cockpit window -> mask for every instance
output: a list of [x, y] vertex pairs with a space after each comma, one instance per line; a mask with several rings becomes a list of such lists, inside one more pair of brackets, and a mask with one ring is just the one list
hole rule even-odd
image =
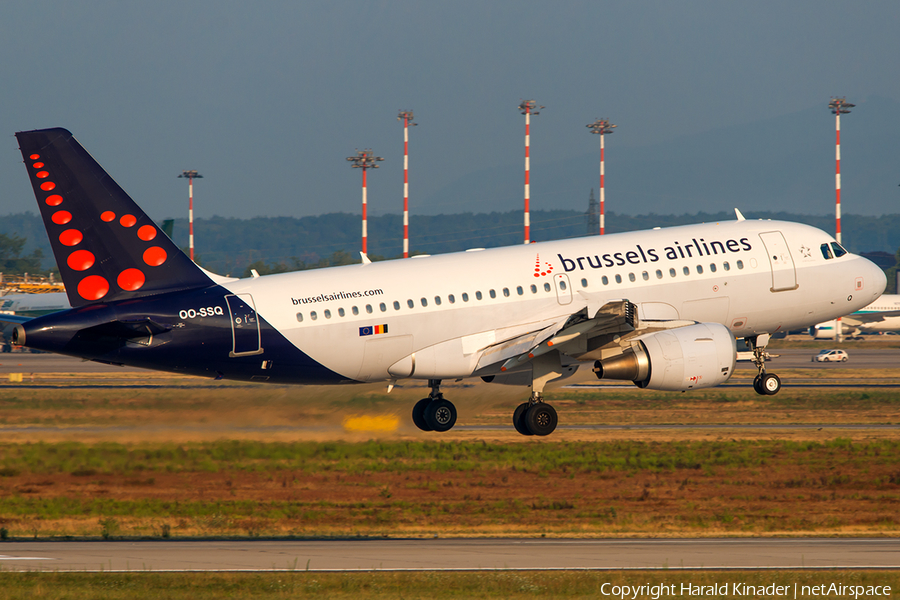
[[838, 258], [848, 253], [841, 245], [836, 242], [831, 242], [831, 246], [834, 252], [835, 257]]
[[827, 260], [833, 258], [833, 256], [830, 248], [828, 243], [823, 243], [820, 248], [824, 258]]

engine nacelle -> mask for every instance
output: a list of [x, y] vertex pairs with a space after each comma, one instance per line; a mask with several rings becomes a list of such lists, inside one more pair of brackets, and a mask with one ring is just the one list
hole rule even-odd
[[727, 381], [734, 372], [736, 359], [736, 346], [735, 339], [726, 327], [717, 323], [704, 323], [653, 333], [636, 338], [631, 347], [619, 356], [595, 362], [594, 369], [598, 379], [631, 380], [639, 387], [657, 390], [680, 391], [718, 386]]

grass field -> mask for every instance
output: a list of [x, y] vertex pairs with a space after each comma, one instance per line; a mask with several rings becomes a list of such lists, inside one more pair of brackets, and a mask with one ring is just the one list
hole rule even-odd
[[[503, 598], [594, 599], [606, 597], [649, 598], [689, 597], [689, 590], [726, 586], [726, 592], [713, 597], [794, 597], [795, 585], [798, 598], [821, 598], [823, 590], [833, 585], [849, 587], [861, 597], [877, 588], [881, 594], [888, 585], [893, 592], [900, 587], [900, 571], [833, 570], [789, 571], [674, 571], [515, 572], [380, 572], [360, 574], [348, 573], [193, 573], [79, 574], [25, 573], [0, 575], [0, 599], [110, 599], [156, 598], [201, 600], [224, 597], [258, 599], [298, 598], [343, 599], [347, 598], [392, 599], [412, 598], [445, 599], [470, 598]], [[780, 585], [789, 593], [777, 595], [765, 593]], [[829, 597], [854, 597], [853, 592]], [[629, 592], [621, 593], [625, 585]]]

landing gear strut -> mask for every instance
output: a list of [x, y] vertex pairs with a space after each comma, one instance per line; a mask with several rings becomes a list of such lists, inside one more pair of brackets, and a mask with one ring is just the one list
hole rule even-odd
[[445, 399], [440, 391], [441, 380], [433, 379], [428, 382], [431, 389], [429, 396], [417, 402], [413, 409], [412, 416], [414, 424], [423, 431], [430, 431], [445, 432], [452, 428], [457, 419], [457, 412], [453, 403]]
[[554, 431], [558, 423], [558, 417], [554, 408], [543, 401], [543, 391], [545, 383], [560, 376], [560, 364], [558, 356], [546, 354], [536, 358], [532, 363], [532, 394], [530, 400], [519, 405], [515, 410], [513, 416], [513, 424], [517, 432], [523, 435], [547, 436]]
[[770, 336], [767, 334], [761, 334], [755, 337], [745, 339], [753, 350], [753, 361], [758, 370], [758, 374], [754, 379], [753, 386], [755, 391], [761, 395], [775, 395], [781, 390], [781, 383], [779, 377], [773, 373], [767, 373], [765, 368], [766, 356], [765, 348], [768, 342]]

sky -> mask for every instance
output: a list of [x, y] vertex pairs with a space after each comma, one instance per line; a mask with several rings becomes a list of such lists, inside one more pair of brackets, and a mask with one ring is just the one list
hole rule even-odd
[[[398, 110], [414, 110], [418, 126], [410, 129], [410, 210], [429, 214], [521, 208], [524, 120], [516, 105], [529, 98], [547, 107], [532, 119], [532, 165], [573, 163], [599, 153], [599, 142], [584, 126], [602, 116], [619, 126], [606, 143], [639, 158], [644, 149], [670, 147], [680, 137], [736, 128], [820, 108], [823, 131], [834, 127], [825, 105], [835, 95], [861, 105], [872, 96], [900, 102], [900, 3], [893, 0], [849, 4], [823, 0], [728, 2], [696, 0], [579, 1], [317, 2], [155, 0], [151, 2], [37, 0], [0, 6], [0, 215], [34, 210], [34, 202], [13, 134], [17, 131], [59, 126], [67, 128], [155, 220], [187, 214], [187, 184], [176, 175], [191, 168], [205, 176], [194, 184], [196, 217], [301, 216], [360, 210], [360, 175], [345, 159], [366, 147], [385, 159], [369, 176], [369, 211], [378, 215], [402, 210], [403, 133]], [[486, 175], [509, 178], [510, 194], [498, 194], [495, 201], [453, 191]], [[640, 177], [629, 179], [627, 213], [642, 213]], [[855, 212], [870, 213], [883, 209], [860, 201]]]

